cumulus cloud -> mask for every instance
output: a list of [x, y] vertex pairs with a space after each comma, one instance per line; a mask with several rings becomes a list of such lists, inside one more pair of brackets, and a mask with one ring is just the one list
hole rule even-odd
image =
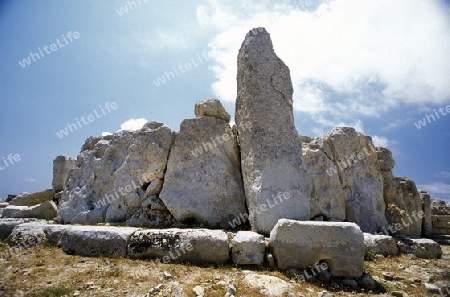
[[434, 183], [419, 185], [418, 186], [419, 189], [424, 190], [431, 193], [436, 194], [450, 194], [450, 184], [448, 184], [441, 182], [434, 182]]
[[323, 129], [328, 121], [358, 122], [361, 117], [379, 117], [391, 108], [399, 107], [405, 104], [418, 107], [427, 104], [438, 104], [449, 100], [450, 60], [448, 56], [450, 49], [450, 21], [440, 0], [346, 0], [324, 1], [314, 7], [294, 6], [285, 1], [280, 4], [271, 4], [267, 1], [244, 1], [238, 6], [219, 0], [211, 0], [197, 8], [197, 20], [201, 26], [213, 26], [219, 32], [209, 45], [209, 54], [213, 61], [211, 68], [217, 78], [212, 87], [213, 91], [221, 100], [234, 101], [236, 96], [236, 56], [245, 35], [251, 28], [264, 26], [271, 35], [276, 53], [290, 67], [294, 90], [294, 110], [312, 115], [317, 123], [322, 118]]
[[140, 119], [131, 119], [121, 124], [119, 132], [120, 131], [126, 130], [131, 131], [135, 131], [140, 129], [148, 122], [147, 120], [143, 118], [138, 118]]
[[440, 177], [446, 178], [450, 178], [450, 172], [446, 171], [441, 171], [439, 174]]
[[389, 148], [388, 147], [389, 142], [388, 138], [381, 136], [374, 135], [373, 137], [372, 135], [372, 139], [374, 146], [379, 147]]

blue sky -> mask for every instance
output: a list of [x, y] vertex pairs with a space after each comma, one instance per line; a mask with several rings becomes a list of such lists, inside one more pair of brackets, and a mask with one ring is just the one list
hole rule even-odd
[[[412, 177], [420, 189], [428, 190], [433, 197], [450, 199], [450, 117], [444, 109], [450, 105], [450, 10], [448, 1], [393, 0], [259, 1], [241, 1], [231, 4], [226, 1], [137, 1], [89, 1], [59, 0], [37, 1], [0, 1], [0, 55], [0, 90], [2, 98], [0, 113], [0, 167], [0, 199], [10, 193], [31, 192], [51, 187], [53, 159], [58, 155], [76, 156], [87, 137], [140, 126], [144, 120], [161, 121], [178, 131], [182, 119], [194, 117], [194, 103], [212, 96], [220, 99], [229, 113], [233, 115], [236, 92], [236, 56], [245, 34], [252, 28], [262, 26], [271, 34], [276, 52], [290, 68], [294, 87], [294, 113], [297, 129], [302, 135], [321, 136], [335, 126], [352, 126], [392, 150], [396, 161], [395, 175]], [[419, 130], [415, 125], [427, 115], [435, 114], [434, 108], [440, 117], [428, 121]], [[56, 133], [72, 123], [72, 131], [60, 137]], [[23, 59], [29, 59], [29, 65], [24, 64]]]

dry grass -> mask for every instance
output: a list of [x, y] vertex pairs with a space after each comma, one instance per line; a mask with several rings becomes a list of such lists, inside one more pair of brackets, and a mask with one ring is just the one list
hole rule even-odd
[[[243, 280], [245, 274], [242, 268], [227, 266], [220, 267], [214, 266], [202, 267], [185, 264], [169, 264], [155, 263], [149, 260], [114, 259], [104, 258], [91, 258], [74, 255], [67, 255], [58, 248], [49, 246], [25, 249], [6, 259], [0, 259], [0, 266], [2, 277], [0, 281], [0, 296], [11, 296], [18, 290], [25, 292], [24, 296], [38, 297], [51, 296], [72, 296], [75, 290], [81, 291], [81, 296], [142, 296], [158, 284], [165, 284], [166, 289], [169, 282], [179, 282], [188, 296], [195, 296], [192, 289], [198, 285], [204, 287], [208, 297], [218, 296], [223, 297], [225, 293], [225, 283], [233, 283], [237, 290], [237, 296], [262, 296], [258, 289], [248, 286]], [[432, 296], [423, 289], [423, 280], [415, 274], [399, 269], [399, 265], [410, 267], [416, 265], [429, 272], [435, 280], [450, 279], [450, 247], [443, 247], [445, 258], [438, 260], [426, 260], [420, 259], [412, 260], [406, 256], [392, 258], [378, 259], [374, 262], [366, 262], [366, 271], [375, 276], [383, 277], [381, 273], [385, 271], [393, 272], [397, 280], [394, 286], [388, 281], [383, 285], [387, 291], [398, 290], [407, 292], [416, 296]], [[304, 282], [295, 284], [292, 292], [315, 297], [325, 289], [318, 284]], [[378, 294], [360, 292], [340, 291], [332, 293], [336, 296], [375, 296]], [[256, 270], [257, 273], [275, 276], [289, 282], [289, 278], [279, 271]], [[163, 276], [165, 270], [172, 275], [173, 279], [166, 280]], [[444, 270], [446, 274], [438, 274], [431, 272], [437, 268]], [[170, 296], [169, 291], [163, 291], [159, 296]], [[7, 248], [3, 246], [0, 250]]]

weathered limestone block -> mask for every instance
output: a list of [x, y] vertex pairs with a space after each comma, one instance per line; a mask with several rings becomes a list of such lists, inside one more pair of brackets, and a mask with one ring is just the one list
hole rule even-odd
[[43, 244], [46, 240], [46, 235], [44, 231], [44, 224], [38, 221], [37, 222], [33, 222], [21, 224], [16, 226], [7, 240], [10, 246], [17, 248], [28, 248], [37, 246]]
[[346, 221], [354, 222], [360, 226], [362, 231], [371, 233], [375, 233], [387, 224], [384, 212], [385, 210], [385, 203], [383, 197], [383, 179], [381, 174], [376, 152], [373, 146], [371, 138], [356, 132], [353, 128], [347, 127], [339, 127], [333, 129], [324, 136], [324, 139], [332, 150], [333, 158], [336, 164], [333, 168], [333, 171], [337, 171], [343, 188], [346, 208]]
[[431, 209], [432, 215], [450, 215], [450, 204], [448, 204], [443, 200], [436, 199], [432, 199], [431, 204]]
[[4, 218], [0, 219], [0, 240], [4, 240], [8, 238], [12, 232], [15, 227], [21, 224], [22, 224], [30, 222], [36, 222], [38, 221], [42, 223], [46, 223], [46, 221], [44, 220], [40, 220], [33, 218]]
[[[166, 168], [168, 155], [173, 141], [174, 131], [162, 123], [151, 122], [144, 125], [143, 129], [136, 131], [123, 131], [108, 136], [88, 138], [83, 146], [77, 162], [77, 168], [70, 171], [68, 180], [58, 208], [58, 218], [65, 223], [74, 223], [89, 224], [103, 222], [124, 222], [140, 209], [143, 201], [150, 196], [158, 195]], [[146, 214], [152, 216], [153, 212], [149, 208]], [[170, 213], [165, 211], [163, 222]]]
[[228, 122], [230, 121], [230, 116], [218, 99], [213, 98], [205, 100], [196, 102], [195, 107], [195, 114], [197, 118], [200, 118], [204, 116], [211, 116], [225, 121]]
[[323, 260], [328, 266], [332, 275], [337, 276], [360, 277], [363, 271], [365, 247], [363, 234], [358, 226], [354, 223], [342, 222], [333, 222], [297, 221], [284, 219], [280, 219], [270, 234], [270, 241], [269, 246], [273, 248], [274, 255], [278, 264], [278, 268], [284, 270], [292, 268], [304, 269]]
[[395, 164], [395, 160], [393, 158], [392, 153], [389, 149], [382, 147], [378, 147], [376, 148], [377, 158], [379, 162], [381, 172], [382, 171], [390, 171], [394, 168]]
[[166, 226], [170, 226], [176, 222], [173, 216], [169, 212], [164, 204], [157, 195], [146, 198], [142, 203], [140, 207], [135, 213], [128, 217], [126, 222], [127, 226], [138, 227], [145, 227]]
[[402, 177], [392, 177], [392, 175], [383, 171], [384, 181], [384, 187], [386, 207], [385, 215], [388, 221], [389, 225], [395, 227], [393, 234], [398, 235], [406, 235], [421, 236], [422, 232], [422, 220], [424, 216], [421, 199], [414, 182], [411, 179]]
[[[430, 195], [426, 192], [422, 190], [419, 194], [421, 201], [422, 205], [422, 209], [424, 213], [424, 216], [422, 220], [422, 236], [429, 238], [433, 237], [432, 236], [432, 230], [431, 209], [431, 199]], [[450, 229], [450, 224], [449, 227]]]
[[384, 235], [375, 235], [368, 233], [364, 233], [365, 257], [372, 251], [376, 253], [385, 256], [398, 256], [399, 252], [396, 241], [392, 236]]
[[72, 226], [62, 234], [61, 241], [61, 247], [63, 251], [69, 254], [75, 254], [85, 256], [99, 256], [115, 258], [118, 257], [125, 257], [127, 254], [127, 250], [128, 242], [132, 234], [138, 230], [137, 228], [125, 227], [97, 226]]
[[5, 218], [33, 218], [49, 220], [56, 218], [57, 212], [57, 208], [56, 204], [52, 201], [46, 201], [40, 204], [32, 206], [20, 206], [10, 205], [3, 210], [2, 217]]
[[398, 247], [401, 253], [408, 254], [412, 254], [419, 258], [428, 259], [435, 258], [441, 258], [442, 252], [440, 245], [436, 242], [430, 239], [422, 238], [411, 236], [400, 235], [395, 237], [396, 238]]
[[310, 211], [310, 219], [321, 216], [328, 220], [333, 220], [344, 221], [346, 217], [345, 210], [344, 192], [340, 181], [338, 173], [333, 171], [334, 163], [325, 153], [328, 149], [328, 144], [321, 139], [315, 139], [303, 144], [303, 161], [308, 171], [312, 178], [312, 186], [311, 195], [309, 199]]
[[[292, 95], [293, 89], [289, 69], [275, 53], [269, 33], [263, 28], [258, 28], [247, 33], [238, 55], [236, 117], [236, 122], [241, 150], [241, 160], [245, 192], [249, 213], [249, 218], [252, 228], [257, 232], [268, 234], [280, 218], [286, 218], [302, 220], [308, 220], [310, 216], [309, 199], [311, 188], [311, 179], [302, 162], [300, 138], [294, 124]], [[281, 193], [286, 193], [290, 198], [272, 208], [267, 208], [267, 204], [272, 202]], [[246, 123], [251, 123], [252, 129], [244, 129]], [[262, 206], [266, 211], [260, 211]]]
[[232, 238], [232, 259], [234, 264], [241, 265], [260, 265], [263, 263], [265, 250], [266, 245], [264, 236], [254, 232], [248, 231], [240, 231]]
[[[204, 116], [200, 118], [184, 120], [181, 125], [169, 157], [164, 185], [159, 197], [177, 221], [189, 223], [200, 223], [210, 227], [228, 227], [230, 221], [239, 214], [246, 213], [244, 189], [240, 169], [239, 151], [236, 137], [233, 133], [227, 121], [211, 116]], [[221, 105], [214, 106], [220, 111]]]
[[77, 160], [68, 156], [64, 156], [60, 155], [61, 156], [57, 156], [53, 162], [53, 174], [52, 187], [54, 192], [57, 193], [63, 191], [69, 175], [70, 170], [77, 168]]
[[132, 258], [156, 258], [164, 263], [187, 261], [193, 263], [225, 263], [229, 258], [229, 248], [228, 237], [225, 232], [220, 230], [198, 229], [182, 229], [172, 228], [170, 229], [151, 229], [135, 232], [130, 240], [128, 248], [128, 255]]
[[39, 191], [41, 192], [29, 193], [22, 193], [14, 198], [9, 204], [9, 205], [22, 206], [32, 206], [43, 203], [43, 202], [48, 201], [52, 201], [53, 199], [53, 191], [54, 190], [50, 189], [49, 190]]

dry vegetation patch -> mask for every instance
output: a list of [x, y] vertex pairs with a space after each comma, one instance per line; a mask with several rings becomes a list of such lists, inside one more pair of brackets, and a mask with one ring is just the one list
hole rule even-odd
[[[221, 266], [196, 266], [188, 264], [163, 264], [148, 260], [92, 258], [66, 254], [58, 248], [49, 245], [21, 250], [4, 259], [0, 259], [0, 266], [2, 277], [0, 281], [0, 296], [28, 296], [35, 297], [78, 296], [118, 296], [140, 297], [147, 296], [176, 296], [176, 292], [183, 291], [189, 296], [196, 296], [193, 290], [195, 286], [201, 286], [205, 291], [205, 296], [225, 296], [229, 284], [237, 290], [236, 296], [264, 296], [258, 289], [248, 285], [243, 279], [248, 272], [249, 267]], [[415, 259], [407, 255], [389, 258], [377, 258], [373, 261], [365, 261], [365, 271], [379, 281], [380, 293], [356, 292], [346, 288], [331, 292], [336, 296], [378, 296], [384, 291], [389, 295], [394, 291], [404, 292], [411, 296], [433, 296], [424, 289], [424, 282], [450, 281], [450, 246], [442, 246], [444, 253], [443, 259]], [[252, 269], [251, 273], [263, 274], [277, 277], [293, 285], [293, 289], [282, 296], [312, 296], [317, 297], [318, 293], [325, 290], [324, 285], [316, 283], [298, 282], [291, 280], [284, 272], [259, 269]], [[3, 244], [2, 250], [9, 248]], [[145, 295], [151, 291], [154, 295]]]

